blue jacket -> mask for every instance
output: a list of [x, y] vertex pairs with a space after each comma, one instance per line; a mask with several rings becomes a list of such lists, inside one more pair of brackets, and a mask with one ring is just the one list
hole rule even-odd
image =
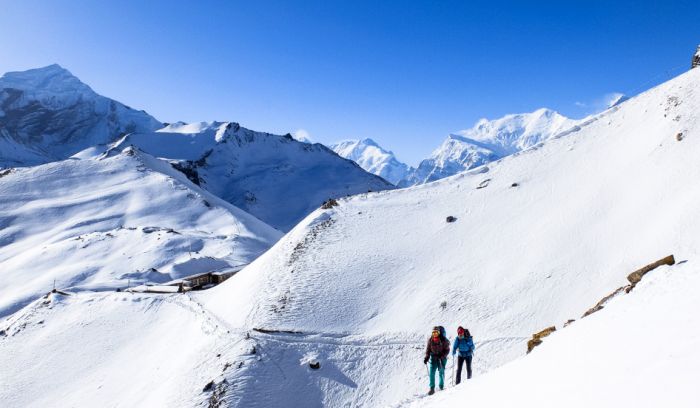
[[473, 342], [473, 338], [470, 336], [466, 338], [462, 338], [456, 337], [454, 341], [453, 349], [452, 350], [452, 354], [456, 353], [457, 349], [459, 349], [459, 354], [463, 357], [472, 356], [475, 347]]

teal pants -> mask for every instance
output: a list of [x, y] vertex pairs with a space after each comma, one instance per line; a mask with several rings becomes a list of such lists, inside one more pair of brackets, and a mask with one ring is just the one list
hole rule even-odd
[[430, 388], [433, 389], [435, 388], [435, 374], [437, 369], [439, 372], [439, 386], [441, 389], [444, 388], [444, 379], [445, 367], [447, 362], [447, 358], [440, 360], [431, 358], [430, 365]]

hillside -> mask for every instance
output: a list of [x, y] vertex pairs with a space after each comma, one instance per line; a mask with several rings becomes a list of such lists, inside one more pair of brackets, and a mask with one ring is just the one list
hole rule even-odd
[[112, 156], [89, 160], [68, 160], [25, 169], [15, 169], [0, 176], [0, 278], [0, 316], [5, 316], [52, 289], [55, 280], [58, 288], [76, 290], [126, 287], [128, 283], [160, 283], [192, 274], [231, 267], [250, 262], [272, 245], [280, 237], [280, 233], [252, 216], [198, 188], [168, 164], [133, 149]]
[[616, 298], [601, 311], [547, 338], [544, 344], [526, 358], [521, 359], [466, 384], [433, 397], [420, 399], [399, 406], [404, 407], [440, 407], [461, 405], [465, 401], [480, 407], [582, 407], [694, 407], [697, 403], [696, 379], [695, 370], [700, 361], [697, 343], [700, 338], [700, 323], [694, 313], [700, 306], [700, 298], [696, 295], [700, 287], [700, 276], [697, 265], [688, 263], [649, 275], [628, 295]]
[[[567, 384], [557, 397], [580, 380], [576, 369], [588, 354], [571, 357], [571, 349], [590, 339], [591, 352], [607, 357], [643, 333], [653, 335], [655, 327], [685, 337], [667, 342], [698, 361], [693, 347], [698, 331], [694, 321], [680, 327], [660, 321], [677, 307], [690, 310], [698, 303], [691, 297], [700, 282], [694, 276], [700, 243], [700, 185], [700, 124], [698, 120], [700, 70], [693, 70], [623, 103], [539, 145], [453, 177], [405, 189], [367, 193], [338, 200], [338, 205], [312, 212], [277, 243], [237, 275], [213, 289], [194, 295], [147, 296], [113, 293], [83, 293], [39, 299], [0, 324], [0, 362], [9, 369], [7, 387], [0, 389], [0, 399], [21, 405], [40, 405], [60, 399], [73, 406], [108, 402], [116, 406], [151, 405], [184, 406], [215, 404], [251, 407], [297, 407], [381, 406], [412, 403], [427, 391], [426, 369], [422, 362], [424, 342], [434, 324], [446, 325], [450, 338], [459, 324], [469, 327], [477, 344], [474, 382], [437, 396], [453, 404], [459, 393], [475, 390], [476, 401], [488, 406], [487, 394], [506, 389], [526, 371]], [[657, 270], [632, 293], [613, 300], [609, 307], [581, 321], [581, 314], [624, 283], [628, 273], [671, 253], [683, 264]], [[663, 348], [665, 332], [661, 332], [649, 350], [666, 352], [640, 356], [641, 361], [677, 379], [687, 368], [684, 356], [666, 357], [677, 349]], [[523, 359], [530, 335], [553, 324], [560, 328], [569, 318], [578, 320]], [[597, 370], [590, 384], [608, 393], [619, 377], [640, 365]], [[684, 390], [679, 406], [694, 404], [686, 381], [671, 390]], [[647, 331], [634, 325], [647, 314], [652, 325]], [[530, 407], [542, 395], [523, 390]], [[41, 367], [41, 376], [28, 375], [25, 366]], [[83, 337], [92, 343], [79, 350], [72, 346]], [[673, 315], [686, 322], [693, 317], [684, 311]], [[321, 369], [312, 370], [308, 362], [318, 360]], [[493, 401], [508, 401], [509, 395], [498, 395]], [[620, 365], [628, 361], [629, 354], [620, 354]], [[560, 370], [559, 359], [573, 366]], [[592, 361], [591, 370], [604, 363]]]
[[287, 231], [327, 200], [363, 192], [390, 189], [394, 187], [384, 180], [365, 171], [353, 162], [341, 158], [323, 145], [303, 143], [295, 140], [290, 136], [281, 136], [249, 130], [233, 122], [194, 123], [192, 124], [175, 123], [156, 132], [129, 134], [116, 144], [116, 150], [132, 145], [155, 156], [177, 162], [179, 167], [191, 180], [207, 190], [280, 230]]
[[[700, 71], [692, 71], [609, 110], [586, 125], [537, 147], [461, 175], [409, 189], [364, 195], [342, 200], [334, 209], [315, 212], [233, 280], [209, 293], [204, 304], [234, 327], [254, 327], [301, 332], [298, 346], [286, 339], [286, 354], [271, 353], [277, 366], [292, 367], [295, 356], [311, 349], [353, 383], [333, 384], [310, 372], [309, 406], [338, 406], [353, 400], [362, 405], [380, 405], [396, 401], [402, 396], [425, 392], [425, 370], [420, 361], [422, 343], [433, 324], [445, 324], [452, 334], [459, 323], [471, 328], [479, 347], [475, 365], [477, 376], [523, 354], [527, 337], [543, 328], [575, 318], [624, 282], [626, 274], [669, 253], [691, 260], [697, 253], [700, 220], [696, 215], [700, 192], [694, 182], [700, 175], [697, 113]], [[264, 386], [290, 391], [293, 384], [278, 377], [263, 359], [256, 372], [268, 379]], [[250, 384], [252, 396], [265, 392], [262, 385]], [[281, 335], [264, 340], [268, 350]], [[406, 341], [416, 349], [398, 352]], [[453, 224], [444, 222], [448, 215], [458, 218]], [[326, 344], [336, 341], [338, 348]]]

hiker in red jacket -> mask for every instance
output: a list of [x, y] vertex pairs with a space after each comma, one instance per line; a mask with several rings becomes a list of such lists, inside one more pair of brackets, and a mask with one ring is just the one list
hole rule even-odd
[[428, 395], [434, 394], [435, 384], [435, 374], [436, 370], [439, 370], [439, 386], [441, 390], [444, 389], [444, 374], [448, 356], [450, 352], [450, 344], [448, 339], [446, 338], [444, 328], [441, 326], [437, 326], [433, 328], [431, 337], [428, 341], [425, 354], [424, 364], [427, 364], [430, 360], [430, 372], [429, 376], [430, 380], [430, 390]]

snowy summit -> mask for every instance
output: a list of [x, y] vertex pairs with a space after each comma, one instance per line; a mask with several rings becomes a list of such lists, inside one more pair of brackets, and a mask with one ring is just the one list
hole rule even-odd
[[138, 131], [154, 131], [163, 125], [144, 111], [137, 111], [116, 101], [99, 95], [64, 68], [55, 64], [46, 67], [20, 72], [10, 72], [0, 77], [0, 168], [36, 165], [67, 158], [89, 147], [111, 143], [127, 133]]
[[439, 147], [401, 182], [399, 186], [407, 186], [426, 183], [454, 175], [529, 148], [550, 138], [557, 134], [574, 126], [578, 121], [569, 119], [552, 110], [543, 108], [530, 113], [508, 115], [495, 120], [481, 119], [470, 129], [451, 134]]
[[342, 157], [354, 161], [367, 171], [383, 178], [396, 186], [407, 175], [410, 170], [409, 166], [399, 161], [392, 152], [384, 149], [372, 139], [367, 138], [360, 140], [348, 140], [329, 146], [332, 150]]

